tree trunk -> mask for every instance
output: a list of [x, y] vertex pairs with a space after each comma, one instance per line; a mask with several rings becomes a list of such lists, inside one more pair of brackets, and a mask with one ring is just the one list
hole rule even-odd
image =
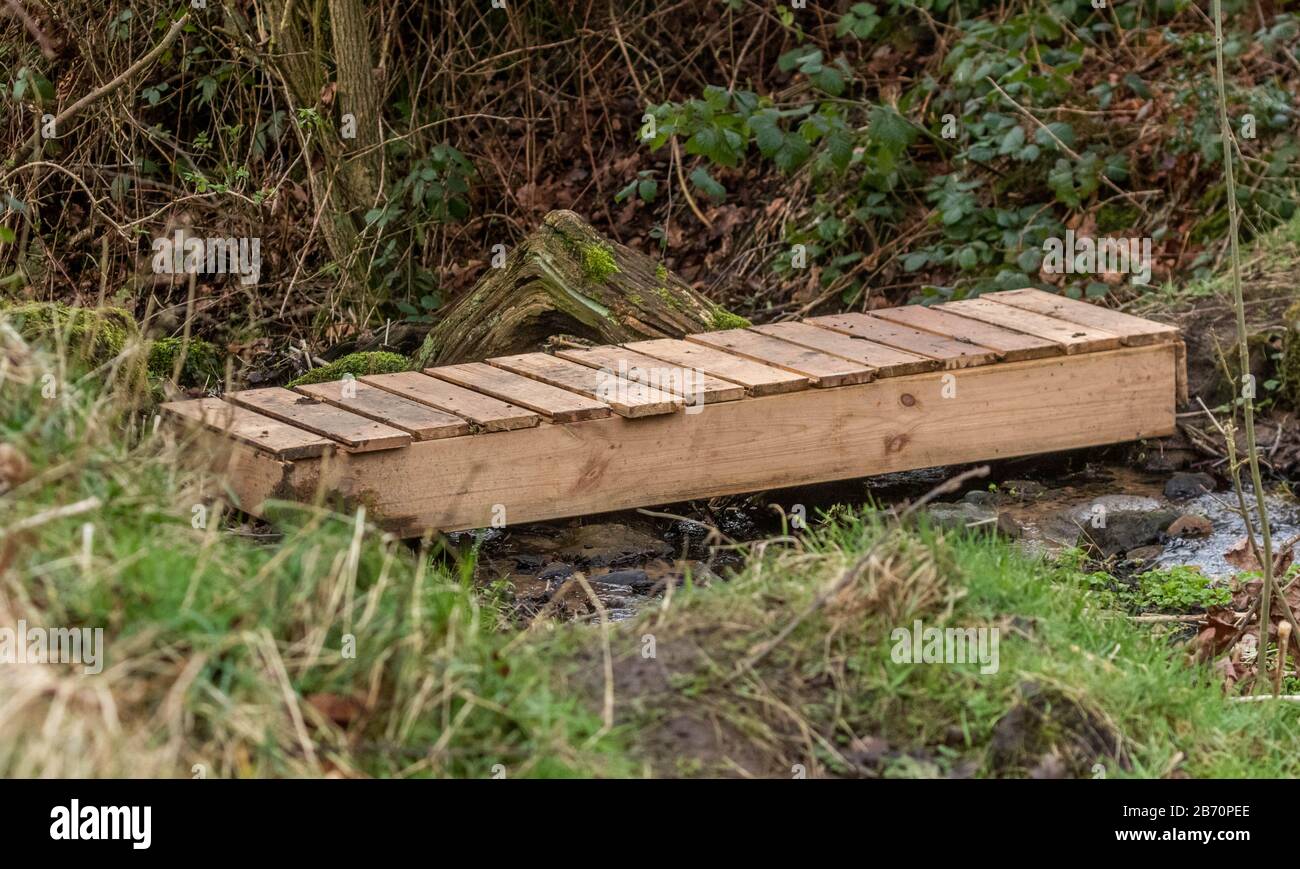
[[[365, 258], [358, 254], [364, 214], [374, 206], [379, 192], [379, 168], [382, 157], [378, 144], [381, 101], [373, 70], [370, 27], [361, 0], [329, 0], [330, 23], [336, 68], [336, 96], [341, 114], [354, 115], [357, 139], [343, 140], [337, 127], [326, 117], [322, 128], [300, 137], [305, 146], [321, 156], [321, 168], [308, 172], [314, 202], [321, 213], [320, 230], [330, 254], [338, 265], [346, 290], [356, 298], [364, 292], [367, 279]], [[300, 0], [269, 0], [265, 17], [271, 31], [271, 63], [294, 104], [291, 109], [318, 108], [328, 73], [320, 48], [323, 26], [319, 1], [304, 17], [297, 10], [307, 5]]]
[[471, 292], [454, 305], [431, 330], [415, 357], [418, 367], [449, 364], [536, 350], [554, 335], [565, 334], [599, 344], [668, 337], [744, 325], [747, 321], [712, 304], [650, 257], [603, 238], [579, 216], [569, 211], [553, 211], [546, 216], [541, 226], [510, 253], [502, 267], [490, 269]]

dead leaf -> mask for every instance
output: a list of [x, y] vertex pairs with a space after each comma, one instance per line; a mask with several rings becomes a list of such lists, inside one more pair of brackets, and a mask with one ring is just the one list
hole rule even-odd
[[1257, 572], [1262, 570], [1262, 566], [1254, 554], [1249, 538], [1243, 537], [1224, 553], [1225, 560], [1239, 570], [1247, 572]]
[[305, 701], [324, 717], [341, 727], [346, 728], [358, 718], [364, 710], [363, 704], [354, 698], [335, 694], [322, 692], [310, 694]]
[[5, 443], [0, 443], [0, 494], [4, 493], [29, 479], [31, 472], [30, 463], [24, 454], [11, 444]]

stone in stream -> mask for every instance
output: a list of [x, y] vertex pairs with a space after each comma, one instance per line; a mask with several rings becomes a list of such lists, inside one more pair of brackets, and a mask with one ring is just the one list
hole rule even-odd
[[569, 564], [561, 562], [552, 562], [542, 567], [538, 575], [538, 579], [544, 580], [549, 582], [562, 580], [572, 575], [575, 571], [574, 567]]
[[606, 574], [591, 577], [592, 581], [609, 585], [625, 586], [637, 591], [648, 590], [653, 585], [653, 581], [649, 579], [647, 572], [641, 569], [626, 569], [622, 570], [616, 570]]
[[1204, 473], [1179, 472], [1173, 475], [1167, 482], [1164, 489], [1165, 496], [1173, 500], [1187, 500], [1215, 490], [1216, 484], [1213, 477]]
[[1169, 525], [1179, 518], [1180, 512], [1169, 508], [1154, 498], [1126, 495], [1106, 495], [1069, 511], [1068, 518], [1077, 525], [1079, 543], [1089, 545], [1105, 559], [1147, 545], [1159, 542]]
[[665, 558], [672, 555], [672, 547], [664, 541], [644, 532], [620, 523], [596, 523], [571, 528], [565, 531], [556, 542], [554, 554], [558, 559], [568, 563], [590, 567], [622, 567], [655, 558]]
[[1022, 501], [1030, 501], [1042, 496], [1047, 490], [1044, 485], [1035, 481], [1022, 479], [1005, 480], [999, 488], [1011, 498]]
[[1185, 514], [1176, 519], [1167, 529], [1167, 534], [1171, 537], [1187, 538], [1192, 537], [1202, 537], [1210, 535], [1213, 531], [1213, 524], [1206, 517], [1195, 514]]
[[989, 506], [971, 503], [965, 500], [961, 502], [935, 502], [926, 507], [926, 512], [934, 526], [949, 530], [984, 529], [997, 532], [1012, 538], [1021, 537], [1022, 529], [1011, 517]]

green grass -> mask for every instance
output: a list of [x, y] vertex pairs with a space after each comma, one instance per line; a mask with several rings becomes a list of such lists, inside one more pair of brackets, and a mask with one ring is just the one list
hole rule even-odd
[[[199, 452], [194, 445], [173, 442], [95, 374], [78, 375], [45, 353], [36, 353], [0, 322], [0, 348], [10, 363], [0, 375], [0, 441], [26, 458], [31, 472], [4, 481], [11, 489], [0, 501], [0, 528], [32, 527], [0, 538], [0, 625], [103, 627], [106, 650], [103, 674], [84, 677], [76, 666], [0, 666], [0, 775], [189, 776], [198, 764], [208, 776], [488, 776], [498, 765], [511, 777], [617, 773], [630, 771], [597, 713], [577, 699], [554, 692], [544, 661], [506, 630], [500, 604], [428, 551], [416, 553], [354, 516], [286, 504], [277, 517], [278, 539], [263, 542], [221, 516], [201, 491], [213, 481], [183, 468], [182, 458]], [[94, 499], [73, 515], [39, 521], [52, 510]], [[41, 394], [48, 373], [59, 383], [53, 398]], [[341, 726], [328, 720], [339, 707], [346, 710]]]
[[[622, 718], [643, 745], [663, 746], [649, 761], [663, 775], [682, 771], [671, 751], [682, 732], [698, 732], [706, 747], [687, 763], [689, 770], [790, 776], [796, 764], [824, 774], [1021, 776], [1052, 765], [1049, 755], [1060, 757], [1060, 773], [1081, 776], [1289, 776], [1300, 773], [1300, 745], [1290, 704], [1232, 704], [1206, 666], [1189, 665], [1180, 641], [1099, 605], [1077, 565], [1031, 560], [992, 537], [944, 537], [933, 531], [890, 532], [874, 520], [849, 517], [815, 533], [802, 552], [771, 552], [727, 585], [681, 593], [668, 614], [655, 613], [625, 631], [614, 670], [630, 685], [646, 679], [639, 649], [646, 634], [656, 637], [657, 664], [670, 672], [654, 689], [631, 701]], [[889, 632], [918, 618], [928, 626], [997, 627], [1000, 631], [1000, 669], [985, 676], [977, 665], [894, 664]], [[873, 544], [877, 559], [753, 665], [742, 666]], [[885, 757], [863, 762], [863, 746], [874, 743]]]

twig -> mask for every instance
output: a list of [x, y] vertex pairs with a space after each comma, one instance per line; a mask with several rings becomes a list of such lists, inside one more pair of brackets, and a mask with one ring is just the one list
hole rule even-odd
[[78, 515], [98, 508], [102, 502], [98, 497], [90, 497], [72, 504], [44, 511], [14, 523], [6, 529], [6, 535], [12, 535], [33, 529], [48, 522]]
[[[1215, 74], [1218, 96], [1227, 203], [1229, 211], [1229, 232], [1233, 297], [1235, 307], [1240, 368], [1243, 385], [1251, 382], [1249, 351], [1242, 286], [1238, 233], [1239, 221], [1232, 153], [1234, 141], [1228, 116], [1224, 68], [1221, 0], [1213, 0], [1215, 44]], [[1272, 542], [1254, 429], [1254, 391], [1242, 388], [1242, 403], [1249, 464], [1257, 509], [1263, 548], [1262, 568], [1264, 576], [1260, 609], [1259, 654], [1262, 662], [1267, 648], [1270, 605], [1273, 592]]]
[[[174, 23], [157, 45], [118, 76], [107, 83], [82, 97], [57, 115], [54, 122], [56, 129], [74, 116], [82, 109], [99, 99], [114, 91], [155, 60], [169, 48], [189, 19], [188, 12]], [[39, 128], [20, 146], [20, 151], [32, 151], [41, 141]], [[13, 159], [17, 159], [17, 153]]]

